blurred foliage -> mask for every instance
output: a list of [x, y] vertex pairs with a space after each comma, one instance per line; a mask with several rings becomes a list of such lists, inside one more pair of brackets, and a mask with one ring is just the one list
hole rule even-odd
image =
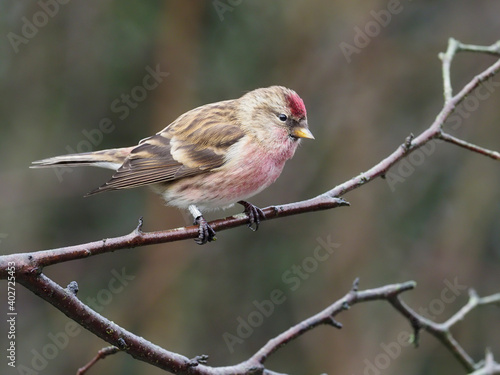
[[[147, 231], [186, 225], [191, 220], [178, 210], [164, 207], [160, 198], [143, 188], [82, 199], [83, 195], [109, 178], [109, 170], [75, 169], [59, 175], [51, 170], [28, 170], [30, 162], [90, 145], [94, 149], [129, 146], [161, 129], [186, 110], [208, 102], [232, 98], [256, 87], [280, 84], [295, 89], [305, 100], [315, 141], [305, 141], [276, 184], [251, 200], [260, 207], [310, 198], [372, 166], [399, 146], [410, 132], [417, 134], [428, 126], [442, 106], [441, 69], [437, 54], [445, 49], [450, 36], [467, 43], [491, 44], [500, 38], [498, 19], [500, 3], [489, 1], [401, 1], [399, 10], [348, 62], [340, 47], [343, 42], [353, 46], [358, 27], [363, 30], [393, 1], [192, 1], [71, 1], [54, 7], [54, 1], [7, 0], [0, 3], [0, 96], [0, 210], [1, 254], [51, 248], [129, 233], [143, 214]], [[129, 330], [168, 349], [190, 357], [208, 353], [211, 365], [233, 364], [248, 357], [271, 337], [341, 297], [359, 275], [362, 289], [412, 279], [418, 282], [418, 288], [403, 298], [416, 309], [438, 305], [447, 281], [474, 288], [482, 295], [499, 292], [500, 229], [500, 175], [497, 162], [442, 143], [402, 182], [392, 186], [381, 178], [345, 196], [353, 206], [263, 223], [256, 234], [243, 227], [219, 233], [217, 242], [199, 248], [193, 241], [117, 252], [48, 268], [46, 273], [64, 286], [74, 279], [80, 284], [80, 299], [99, 299], [103, 314]], [[331, 373], [369, 374], [369, 368], [409, 325], [384, 303], [362, 304], [337, 317], [345, 326], [339, 331], [327, 327], [316, 329], [272, 356], [269, 362], [275, 370], [297, 374]], [[52, 342], [49, 335], [64, 331], [68, 319], [55, 309], [18, 286], [18, 364], [32, 368], [32, 359]], [[379, 373], [431, 374], [464, 373], [454, 359], [434, 339], [423, 333], [420, 349], [405, 346]], [[486, 347], [500, 354], [498, 309], [486, 308], [474, 313], [456, 329], [461, 344], [478, 360]], [[453, 133], [484, 146], [499, 150], [500, 93], [495, 91]], [[42, 374], [72, 374], [106, 344], [83, 330], [38, 371]], [[283, 292], [285, 299], [232, 353], [224, 341], [224, 333], [236, 334], [238, 323], [257, 310], [255, 303], [268, 299], [275, 288]], [[160, 370], [119, 353], [100, 363], [93, 373], [160, 375]], [[319, 244], [318, 238], [340, 244], [333, 254], [293, 285], [285, 277], [294, 265], [303, 266]], [[451, 70], [456, 89], [493, 61], [490, 56], [459, 55]], [[117, 110], [125, 95], [139, 95], [149, 68], [170, 74], [130, 106], [126, 116]], [[8, 35], [22, 36], [26, 21], [35, 21], [43, 24], [32, 38], [14, 48]], [[434, 317], [441, 322], [466, 303], [467, 293], [463, 290]], [[130, 278], [117, 293], [109, 291], [109, 282], [124, 271]], [[102, 119], [111, 119], [113, 131], [96, 136]], [[44, 25], [42, 4], [53, 5]], [[210, 217], [235, 213], [240, 207]], [[227, 4], [223, 14], [217, 3]]]

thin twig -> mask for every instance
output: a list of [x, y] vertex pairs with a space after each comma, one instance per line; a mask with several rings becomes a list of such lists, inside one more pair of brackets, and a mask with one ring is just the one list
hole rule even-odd
[[450, 75], [451, 68], [451, 64], [453, 59], [456, 54], [459, 43], [456, 39], [450, 38], [448, 42], [448, 47], [446, 52], [438, 55], [442, 62], [442, 74], [444, 90], [443, 89], [445, 104], [452, 99], [453, 93], [451, 82], [451, 73]]
[[489, 46], [481, 46], [466, 44], [460, 42], [453, 38], [450, 38], [448, 42], [448, 47], [446, 52], [438, 55], [442, 62], [442, 72], [444, 91], [443, 89], [444, 95], [445, 103], [452, 99], [453, 93], [451, 82], [451, 64], [455, 56], [459, 52], [469, 52], [484, 53], [496, 56], [500, 56], [500, 40]]
[[450, 143], [454, 144], [460, 147], [462, 147], [473, 152], [475, 152], [491, 158], [495, 160], [500, 160], [500, 153], [496, 151], [490, 150], [473, 144], [455, 137], [444, 132], [439, 132], [438, 138]]
[[495, 294], [485, 297], [479, 297], [473, 289], [469, 289], [469, 299], [467, 304], [465, 305], [456, 313], [445, 322], [443, 324], [446, 328], [450, 328], [460, 321], [465, 319], [466, 315], [470, 312], [477, 307], [487, 305], [500, 305], [500, 293]]
[[491, 375], [500, 374], [500, 364], [495, 361], [493, 355], [490, 350], [487, 350], [485, 358], [484, 364], [482, 367], [475, 371], [469, 374], [470, 375]]
[[88, 363], [77, 371], [77, 375], [84, 375], [98, 360], [103, 359], [108, 356], [117, 353], [120, 349], [114, 346], [109, 346], [99, 350], [96, 356]]
[[458, 51], [474, 52], [479, 53], [484, 53], [489, 54], [495, 56], [500, 56], [500, 41], [497, 41], [497, 42], [489, 46], [482, 46], [460, 43], [462, 42], [458, 42]]

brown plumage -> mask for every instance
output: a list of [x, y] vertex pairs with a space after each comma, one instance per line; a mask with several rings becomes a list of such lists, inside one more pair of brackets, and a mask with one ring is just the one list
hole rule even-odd
[[204, 220], [198, 208], [209, 209], [229, 207], [237, 202], [243, 204], [250, 218], [250, 223], [257, 225], [264, 214], [254, 206], [243, 201], [261, 191], [277, 179], [286, 161], [293, 156], [300, 138], [314, 138], [308, 129], [305, 107], [301, 98], [292, 90], [279, 86], [254, 90], [237, 99], [208, 104], [186, 112], [157, 134], [140, 141], [138, 146], [54, 157], [34, 162], [33, 167], [71, 166], [88, 165], [114, 169], [115, 173], [108, 182], [87, 194], [91, 195], [102, 192], [148, 185], [164, 197], [167, 204], [183, 208], [188, 208], [200, 225], [200, 236], [198, 244], [213, 240], [214, 233]]

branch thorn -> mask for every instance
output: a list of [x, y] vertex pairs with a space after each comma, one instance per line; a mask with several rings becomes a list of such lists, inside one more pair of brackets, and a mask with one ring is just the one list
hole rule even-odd
[[76, 296], [79, 290], [79, 289], [78, 285], [76, 281], [71, 281], [66, 288], [67, 291]]
[[354, 292], [357, 292], [359, 289], [359, 284], [360, 280], [358, 276], [353, 282], [351, 290]]
[[414, 332], [410, 339], [411, 343], [413, 344], [415, 348], [419, 348], [420, 332], [422, 328], [418, 323], [416, 320], [412, 320], [411, 323]]
[[344, 326], [342, 324], [334, 319], [333, 316], [330, 316], [328, 321], [326, 322], [336, 328], [340, 329]]
[[206, 364], [208, 361], [209, 356], [205, 354], [200, 355], [196, 356], [189, 361], [188, 366], [191, 367], [195, 367], [199, 365], [200, 364]]
[[350, 206], [350, 203], [344, 199], [340, 197], [336, 197], [334, 198], [337, 202], [339, 207], [343, 206]]
[[143, 216], [141, 216], [138, 220], [138, 224], [135, 230], [135, 231], [137, 234], [141, 234], [143, 233], [142, 231], [142, 227], [144, 222], [143, 220]]
[[402, 146], [405, 151], [409, 151], [412, 147], [412, 142], [414, 138], [414, 134], [413, 133], [409, 133], [411, 134], [405, 139], [405, 141]]
[[128, 346], [127, 345], [124, 339], [120, 337], [118, 340], [119, 349], [124, 350], [126, 350]]

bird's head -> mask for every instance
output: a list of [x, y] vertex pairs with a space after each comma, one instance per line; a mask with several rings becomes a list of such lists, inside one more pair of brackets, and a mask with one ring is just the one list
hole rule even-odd
[[238, 100], [240, 105], [242, 115], [245, 117], [242, 121], [248, 131], [253, 133], [262, 139], [272, 137], [274, 138], [279, 135], [284, 135], [292, 141], [295, 142], [302, 138], [315, 139], [308, 127], [306, 108], [303, 101], [295, 91], [281, 86], [272, 86], [270, 87], [257, 89], [247, 93]]

